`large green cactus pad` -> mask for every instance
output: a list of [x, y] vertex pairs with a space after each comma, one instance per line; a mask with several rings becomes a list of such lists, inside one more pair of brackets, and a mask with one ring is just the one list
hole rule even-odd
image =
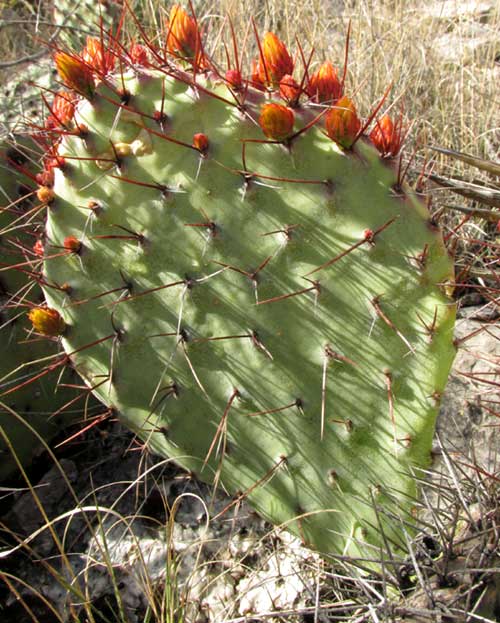
[[[165, 72], [135, 68], [99, 86], [92, 100], [79, 102], [75, 118], [81, 136], [64, 136], [57, 147], [67, 166], [56, 170], [54, 199], [49, 208], [47, 235], [49, 243], [60, 246], [71, 235], [83, 244], [79, 252], [45, 261], [45, 276], [51, 283], [70, 285], [70, 293], [46, 289], [48, 303], [60, 311], [68, 325], [62, 341], [84, 379], [154, 451], [174, 458], [203, 479], [218, 481], [230, 491], [244, 493], [260, 512], [275, 523], [283, 523], [324, 554], [346, 552], [376, 559], [384, 536], [396, 548], [404, 545], [402, 525], [410, 520], [416, 490], [411, 470], [428, 465], [437, 404], [454, 354], [452, 337], [455, 309], [444, 288], [452, 276], [452, 263], [423, 205], [407, 188], [398, 188], [396, 170], [364, 138], [348, 153], [327, 137], [319, 121], [286, 145], [267, 141], [257, 122], [265, 96], [249, 87], [243, 111], [237, 108], [226, 84], [198, 76], [199, 89], [183, 71]], [[305, 107], [296, 111], [296, 130], [307, 125], [319, 111]], [[204, 133], [210, 142], [206, 155], [190, 147], [195, 133]], [[116, 92], [125, 88], [128, 94], [124, 106]]]

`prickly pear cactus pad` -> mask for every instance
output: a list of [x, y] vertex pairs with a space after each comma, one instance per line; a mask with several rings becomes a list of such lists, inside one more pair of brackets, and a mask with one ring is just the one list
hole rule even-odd
[[43, 294], [34, 277], [42, 260], [32, 247], [43, 255], [43, 246], [35, 244], [43, 226], [33, 217], [37, 207], [32, 199], [35, 189], [36, 157], [40, 150], [29, 136], [18, 136], [0, 140], [0, 482], [16, 474], [17, 463], [14, 459], [10, 446], [23, 466], [27, 467], [43, 445], [32, 429], [48, 442], [77, 421], [82, 428], [84, 419], [103, 410], [95, 400], [89, 400], [88, 392], [76, 389], [81, 382], [72, 370], [66, 369], [62, 375], [59, 366], [52, 372], [48, 369], [61, 358], [57, 340], [32, 335], [31, 323], [24, 312], [32, 306], [36, 309], [43, 301]]
[[412, 470], [428, 466], [436, 410], [454, 354], [452, 339], [455, 309], [445, 290], [452, 277], [452, 263], [424, 205], [399, 178], [397, 154], [401, 140], [401, 124], [382, 117], [369, 135], [332, 67], [300, 72], [283, 44], [274, 34], [263, 37], [251, 79], [243, 78], [237, 61], [225, 72], [206, 57], [195, 20], [175, 5], [170, 14], [165, 48], [107, 45], [106, 53], [94, 42], [79, 55], [56, 54], [61, 79], [79, 94], [73, 110], [51, 130], [54, 186], [39, 189], [39, 197], [48, 204], [47, 242], [68, 252], [45, 261], [45, 280], [57, 286], [44, 289], [48, 304], [64, 318], [61, 341], [86, 383], [156, 452], [174, 458], [197, 475], [248, 498], [260, 513], [278, 525], [283, 523], [318, 551], [379, 558], [381, 543], [401, 548], [416, 500]]

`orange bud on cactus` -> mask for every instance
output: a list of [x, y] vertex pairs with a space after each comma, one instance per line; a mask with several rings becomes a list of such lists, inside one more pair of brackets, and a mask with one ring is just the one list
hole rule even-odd
[[280, 80], [279, 88], [281, 97], [290, 105], [296, 105], [300, 96], [301, 91], [299, 85], [291, 75], [287, 74]]
[[54, 337], [64, 333], [66, 326], [65, 322], [57, 310], [46, 307], [37, 307], [39, 308], [34, 308], [27, 314], [32, 324], [35, 331], [44, 335]]
[[325, 61], [321, 66], [309, 79], [306, 91], [313, 102], [320, 103], [324, 103], [335, 104], [340, 97], [342, 97], [343, 89], [341, 82], [339, 81], [337, 71], [329, 61]]
[[82, 245], [80, 241], [74, 236], [69, 236], [64, 239], [63, 245], [65, 249], [73, 253], [79, 253], [81, 249]]
[[131, 47], [129, 51], [129, 55], [131, 60], [133, 64], [142, 66], [147, 67], [149, 66], [148, 51], [146, 47], [140, 44], [134, 43]]
[[54, 59], [58, 73], [65, 85], [89, 100], [93, 98], [95, 88], [95, 84], [91, 68], [78, 56], [66, 53], [61, 51], [55, 54]]
[[294, 67], [293, 60], [284, 43], [272, 32], [268, 32], [264, 37], [261, 46], [262, 55], [258, 62], [257, 70], [259, 81], [263, 84], [269, 87], [274, 86], [278, 86], [282, 78], [286, 75], [292, 75]]
[[54, 199], [55, 195], [54, 191], [52, 188], [45, 186], [40, 186], [37, 191], [37, 197], [39, 201], [43, 204], [48, 204]]
[[402, 140], [402, 118], [400, 117], [395, 124], [388, 115], [384, 115], [381, 119], [377, 121], [375, 127], [370, 134], [370, 139], [382, 156], [388, 158], [394, 157], [399, 153]]
[[[48, 197], [45, 189], [47, 186], [49, 191], [54, 183], [54, 175], [53, 168], [47, 167], [46, 163], [43, 171], [35, 175], [35, 179], [37, 183], [41, 188], [37, 190], [38, 197], [42, 202], [46, 203], [43, 198]], [[49, 201], [52, 199], [49, 197]]]
[[204, 154], [208, 151], [209, 143], [208, 137], [202, 133], [198, 133], [193, 136], [193, 147], [194, 147], [203, 154]]
[[282, 141], [290, 137], [293, 131], [295, 116], [293, 110], [285, 106], [273, 103], [263, 105], [259, 119], [259, 124], [266, 136], [273, 140]]
[[66, 163], [66, 159], [61, 156], [57, 155], [53, 157], [46, 160], [45, 165], [46, 169], [53, 172], [53, 169], [56, 168], [64, 169], [67, 165]]
[[44, 255], [44, 247], [43, 243], [41, 239], [38, 239], [33, 246], [33, 252], [39, 257], [43, 257]]
[[73, 95], [66, 91], [57, 92], [52, 105], [52, 114], [46, 119], [46, 125], [49, 129], [61, 126], [67, 126], [74, 116], [74, 112]]
[[106, 74], [113, 69], [115, 62], [114, 55], [108, 50], [104, 49], [101, 40], [88, 36], [86, 40], [86, 45], [82, 52], [82, 58], [87, 64], [89, 66], [101, 74]]
[[171, 8], [167, 25], [167, 48], [169, 52], [181, 58], [194, 61], [197, 66], [201, 59], [202, 51], [200, 34], [196, 20], [185, 11], [180, 5], [174, 4]]
[[338, 144], [347, 149], [351, 147], [361, 128], [361, 122], [358, 116], [354, 103], [346, 95], [339, 100], [335, 106], [330, 109], [326, 115], [326, 130], [329, 137]]
[[239, 89], [243, 86], [243, 82], [241, 74], [237, 69], [230, 69], [226, 71], [225, 78], [229, 85], [235, 89]]
[[265, 87], [265, 83], [261, 80], [259, 67], [260, 65], [258, 61], [254, 59], [251, 65], [251, 77], [252, 85], [259, 90], [263, 90]]
[[77, 131], [74, 133], [82, 138], [85, 137], [88, 133], [89, 132], [88, 127], [84, 124], [79, 122], [76, 126], [75, 130]]

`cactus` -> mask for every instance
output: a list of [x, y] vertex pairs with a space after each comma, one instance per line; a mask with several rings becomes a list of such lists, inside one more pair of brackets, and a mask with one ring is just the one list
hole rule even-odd
[[38, 189], [38, 199], [47, 205], [46, 241], [67, 251], [44, 262], [44, 280], [55, 287], [44, 288], [49, 307], [34, 318], [40, 331], [59, 335], [64, 348], [89, 387], [155, 452], [171, 457], [200, 477], [249, 500], [263, 516], [294, 531], [307, 544], [326, 554], [346, 553], [376, 560], [384, 543], [403, 550], [415, 502], [414, 470], [428, 466], [436, 410], [455, 351], [452, 340], [455, 309], [450, 296], [453, 264], [425, 207], [403, 181], [397, 157], [405, 130], [385, 115], [368, 131], [384, 101], [363, 122], [336, 71], [328, 63], [314, 73], [306, 67], [302, 75], [282, 41], [269, 33], [259, 42], [251, 78], [243, 77], [237, 53], [226, 71], [208, 57], [195, 18], [176, 5], [171, 9], [164, 46], [133, 43], [129, 49], [110, 38], [104, 49], [95, 39], [79, 54], [60, 51], [54, 56], [59, 74], [76, 99], [64, 94], [54, 108], [46, 139], [52, 143], [45, 163], [55, 181]]
[[[37, 225], [33, 224], [32, 203], [30, 199], [33, 195], [37, 148], [32, 139], [20, 136], [0, 143], [0, 398], [0, 470], [0, 481], [15, 475], [17, 464], [8, 445], [10, 444], [21, 464], [26, 468], [43, 446], [37, 435], [49, 441], [73, 423], [82, 421], [85, 415], [101, 409], [95, 400], [85, 403], [84, 394], [74, 387], [64, 387], [65, 384], [82, 384], [69, 367], [59, 379], [57, 365], [52, 375], [46, 373], [58, 359], [58, 345], [56, 341], [42, 340], [29, 336], [31, 325], [24, 311], [32, 305], [35, 312], [44, 300], [41, 289], [30, 276], [36, 273], [37, 253], [43, 254], [43, 248], [36, 238]], [[44, 224], [37, 224], [42, 232]], [[33, 428], [37, 434], [32, 433], [29, 427]]]

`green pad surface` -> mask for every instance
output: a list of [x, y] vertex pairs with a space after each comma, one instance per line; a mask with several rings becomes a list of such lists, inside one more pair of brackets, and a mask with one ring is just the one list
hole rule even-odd
[[[284, 523], [318, 551], [377, 558], [384, 536], [396, 548], [404, 545], [403, 523], [410, 522], [416, 487], [410, 471], [428, 465], [437, 406], [454, 354], [452, 339], [455, 308], [442, 285], [452, 279], [452, 263], [422, 203], [406, 188], [397, 188], [395, 171], [364, 138], [346, 153], [325, 135], [320, 121], [285, 145], [266, 141], [257, 121], [265, 96], [250, 88], [244, 112], [237, 108], [227, 87], [199, 77], [200, 89], [193, 88], [184, 74], [173, 76], [142, 70], [124, 74], [123, 83], [131, 96], [123, 108], [113, 89], [101, 84], [92, 102], [81, 101], [75, 119], [89, 130], [84, 136], [66, 136], [57, 147], [68, 167], [56, 171], [56, 199], [50, 207], [46, 233], [51, 244], [61, 245], [68, 235], [82, 240], [82, 252], [45, 261], [46, 279], [71, 286], [71, 296], [50, 288], [45, 294], [69, 324], [62, 343], [86, 381], [154, 451], [173, 458], [205, 480], [215, 479], [230, 491], [244, 493], [261, 514], [278, 524]], [[205, 157], [189, 146], [200, 131], [208, 136], [209, 148]], [[307, 125], [319, 110], [296, 110], [296, 130]], [[152, 118], [161, 108], [167, 117], [162, 125]]]

